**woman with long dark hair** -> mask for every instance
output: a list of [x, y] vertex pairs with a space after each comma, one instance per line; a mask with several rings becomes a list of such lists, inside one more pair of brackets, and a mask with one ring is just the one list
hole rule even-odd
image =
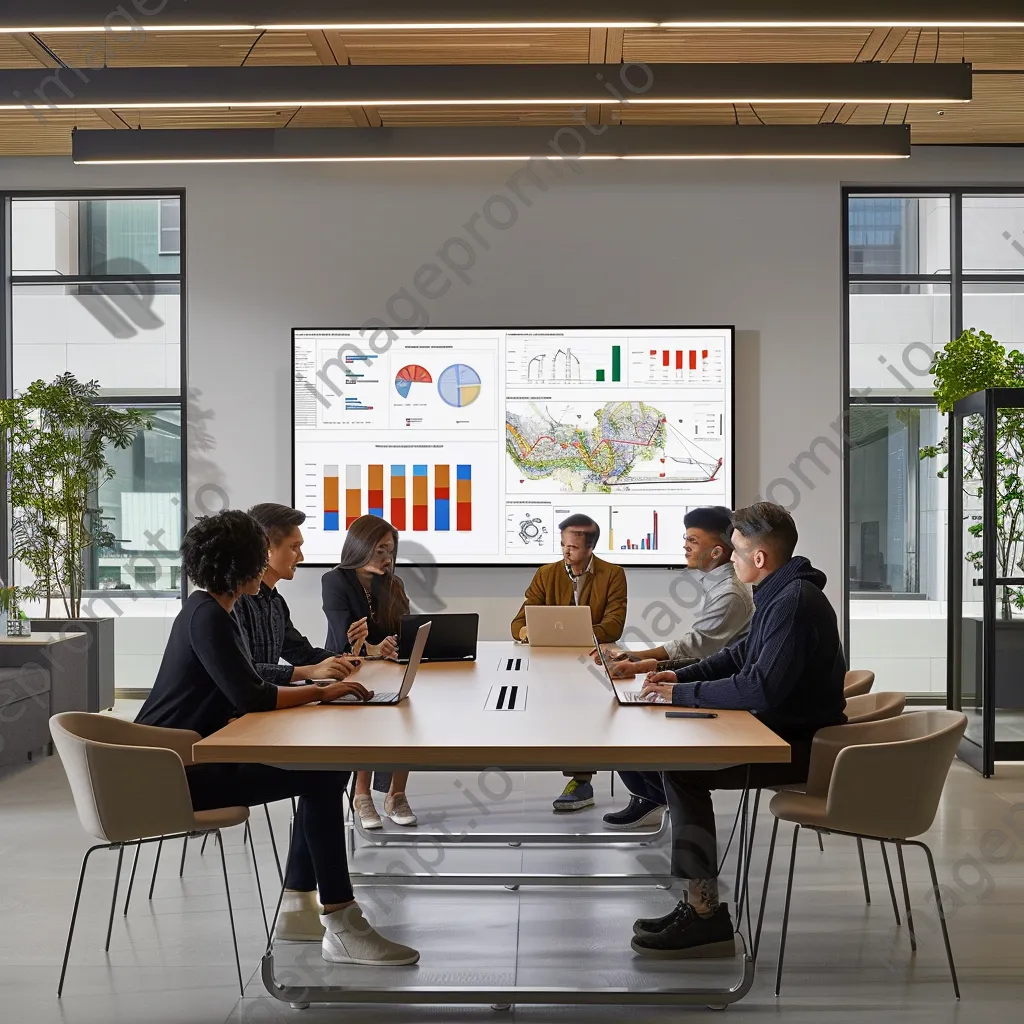
[[[153, 689], [137, 718], [140, 724], [197, 731], [203, 738], [226, 726], [235, 717], [331, 700], [351, 694], [366, 700], [372, 695], [357, 681], [323, 680], [317, 684], [277, 686], [263, 679], [254, 666], [238, 622], [231, 613], [240, 595], [256, 595], [268, 562], [268, 539], [262, 525], [243, 511], [226, 511], [198, 521], [187, 533], [181, 546], [183, 570], [198, 589], [187, 598], [173, 625]], [[323, 958], [331, 962], [367, 965], [405, 965], [417, 962], [418, 953], [377, 933], [364, 918], [354, 896], [346, 860], [342, 796], [349, 773], [312, 770], [287, 770], [260, 764], [189, 764], [185, 769], [194, 811], [261, 804], [299, 797], [286, 870], [284, 894], [275, 933], [276, 940], [321, 942]]]
[[[399, 535], [390, 523], [378, 516], [366, 515], [355, 520], [348, 529], [339, 564], [324, 575], [322, 583], [323, 607], [328, 625], [326, 648], [339, 651], [349, 650], [355, 656], [397, 658], [397, 637], [403, 616], [409, 612], [410, 604], [401, 579], [395, 573]], [[387, 792], [384, 807], [385, 814], [398, 825], [413, 826], [418, 820], [409, 805], [405, 791], [409, 772], [394, 772], [389, 778], [378, 772], [374, 788]], [[370, 772], [357, 772], [354, 805], [364, 828], [377, 830], [383, 826], [370, 791]]]

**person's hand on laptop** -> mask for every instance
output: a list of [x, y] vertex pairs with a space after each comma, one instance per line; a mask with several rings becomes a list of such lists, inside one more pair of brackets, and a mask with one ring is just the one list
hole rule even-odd
[[656, 673], [657, 667], [657, 659], [646, 659], [638, 661], [627, 660], [612, 662], [609, 667], [611, 676], [615, 678], [632, 678], [638, 675]]
[[338, 656], [328, 658], [316, 665], [309, 667], [307, 678], [314, 681], [327, 680], [343, 680], [349, 677], [361, 664], [360, 659]]
[[594, 660], [595, 664], [601, 665], [601, 651], [603, 651], [605, 659], [609, 662], [619, 661], [628, 657], [627, 653], [614, 644], [604, 644], [594, 648], [589, 652]]
[[368, 638], [369, 631], [367, 618], [363, 617], [350, 625], [346, 635], [351, 647], [353, 654], [358, 655], [361, 651]]
[[643, 697], [659, 698], [670, 704], [672, 700], [673, 688], [676, 682], [675, 673], [671, 671], [650, 673], [644, 682], [641, 693]]
[[397, 660], [398, 656], [398, 646], [397, 637], [389, 636], [382, 641], [378, 649], [380, 657], [389, 660]]
[[327, 703], [351, 695], [362, 701], [369, 701], [375, 693], [356, 681], [329, 680], [320, 682], [316, 685], [321, 687], [323, 692], [320, 698], [321, 702]]

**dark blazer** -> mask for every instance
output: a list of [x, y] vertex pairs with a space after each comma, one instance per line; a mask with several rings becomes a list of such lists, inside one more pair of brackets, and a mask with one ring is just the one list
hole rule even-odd
[[[368, 642], [377, 645], [394, 632], [373, 619], [365, 594], [354, 570], [336, 568], [327, 572], [322, 579], [323, 608], [328, 625], [325, 647], [330, 650], [345, 652], [350, 649], [347, 634], [351, 624], [365, 616], [368, 620]], [[375, 577], [372, 586], [375, 604], [379, 606], [386, 597], [388, 584], [383, 577]], [[392, 584], [398, 592], [400, 605], [407, 613], [410, 606], [401, 579], [394, 575]]]

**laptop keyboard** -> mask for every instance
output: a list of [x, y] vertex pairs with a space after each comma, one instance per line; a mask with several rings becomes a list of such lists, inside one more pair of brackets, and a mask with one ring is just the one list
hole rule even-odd
[[627, 703], [662, 703], [666, 704], [670, 702], [659, 696], [652, 694], [644, 695], [639, 691], [629, 691], [621, 694], [621, 699]]
[[377, 693], [370, 700], [365, 701], [354, 695], [348, 695], [331, 702], [337, 704], [347, 703], [350, 704], [365, 704], [392, 703], [398, 700], [398, 693]]

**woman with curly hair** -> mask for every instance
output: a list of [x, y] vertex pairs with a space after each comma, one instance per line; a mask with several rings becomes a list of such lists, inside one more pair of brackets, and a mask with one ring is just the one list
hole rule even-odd
[[[174, 623], [153, 689], [137, 719], [140, 724], [194, 730], [204, 737], [224, 727], [233, 718], [252, 712], [269, 712], [353, 694], [367, 700], [372, 695], [356, 681], [325, 681], [318, 685], [276, 686], [263, 680], [254, 666], [232, 609], [240, 594], [256, 594], [268, 559], [267, 536], [258, 522], [242, 511], [226, 511], [199, 521], [184, 538], [181, 550], [183, 569], [198, 589], [188, 597]], [[349, 775], [345, 772], [286, 770], [258, 764], [198, 764], [185, 767], [194, 809], [199, 811], [228, 806], [251, 806], [299, 797], [289, 853], [284, 898], [274, 938], [287, 941], [321, 941], [323, 959], [336, 963], [394, 966], [417, 963], [419, 952], [381, 936], [365, 919], [354, 898], [346, 857], [342, 797]]]

